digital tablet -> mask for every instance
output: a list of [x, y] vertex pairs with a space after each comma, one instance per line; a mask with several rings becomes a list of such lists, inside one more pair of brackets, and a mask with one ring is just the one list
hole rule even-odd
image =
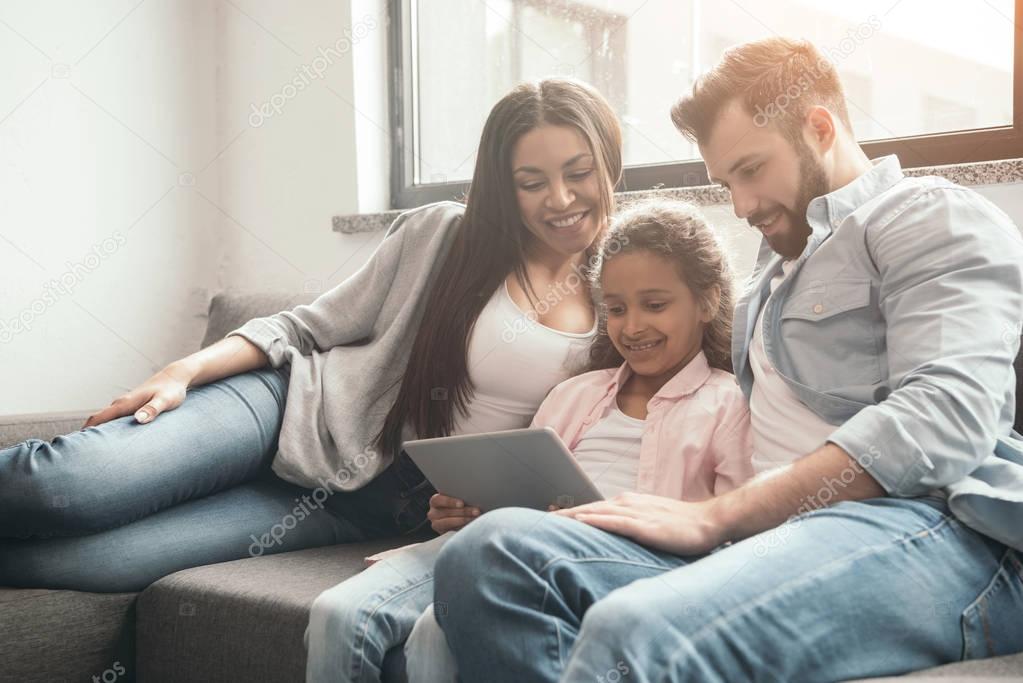
[[565, 508], [604, 499], [553, 429], [545, 427], [407, 441], [403, 448], [438, 492], [460, 499], [484, 511], [510, 506], [525, 507], [546, 511], [551, 504]]

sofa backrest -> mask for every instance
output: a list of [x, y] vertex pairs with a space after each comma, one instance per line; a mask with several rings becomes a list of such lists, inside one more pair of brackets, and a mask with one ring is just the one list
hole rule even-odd
[[234, 292], [228, 291], [214, 295], [209, 305], [207, 327], [200, 348], [204, 348], [221, 339], [228, 333], [254, 318], [269, 316], [285, 310], [290, 310], [299, 305], [311, 303], [318, 295], [313, 293], [251, 292]]

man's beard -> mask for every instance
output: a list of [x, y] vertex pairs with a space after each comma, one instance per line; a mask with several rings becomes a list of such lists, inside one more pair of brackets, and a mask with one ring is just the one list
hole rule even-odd
[[799, 166], [799, 183], [800, 191], [793, 210], [784, 209], [789, 225], [788, 229], [767, 239], [769, 246], [777, 253], [787, 258], [797, 258], [806, 247], [807, 240], [812, 231], [807, 219], [808, 204], [815, 198], [829, 193], [829, 185], [825, 170], [806, 143], [802, 139], [795, 142]]

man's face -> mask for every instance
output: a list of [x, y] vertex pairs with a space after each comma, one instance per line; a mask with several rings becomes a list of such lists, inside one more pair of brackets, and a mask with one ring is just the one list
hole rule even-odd
[[826, 171], [813, 151], [802, 139], [795, 145], [773, 122], [759, 128], [737, 100], [724, 107], [707, 140], [702, 141], [699, 147], [711, 180], [730, 189], [735, 215], [760, 231], [774, 251], [788, 258], [795, 258], [801, 254], [811, 231], [806, 218], [807, 205], [813, 198], [829, 193], [829, 182]]

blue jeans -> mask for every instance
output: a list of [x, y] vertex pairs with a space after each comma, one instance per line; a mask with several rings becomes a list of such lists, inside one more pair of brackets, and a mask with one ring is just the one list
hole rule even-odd
[[747, 681], [829, 681], [897, 674], [958, 660], [1005, 654], [1023, 649], [1023, 563], [1016, 552], [958, 522], [939, 498], [883, 499], [845, 502], [800, 516], [775, 529], [700, 557], [683, 558], [645, 548], [629, 540], [561, 516], [514, 508], [494, 511], [473, 522], [447, 544], [436, 561], [435, 613], [453, 651], [462, 680], [554, 682]]
[[[270, 471], [284, 411], [289, 371], [287, 364], [278, 369], [262, 368], [189, 389], [183, 404], [143, 426], [128, 416], [53, 439], [52, 444], [35, 438], [0, 451], [0, 585], [108, 592], [138, 591], [162, 576], [190, 567], [261, 555], [354, 541], [407, 531], [407, 519], [424, 517], [428, 504], [419, 491], [415, 501], [400, 495], [418, 486], [406, 470], [398, 471], [399, 460], [362, 491], [328, 495], [284, 482]], [[400, 525], [388, 514], [400, 498], [404, 517]]]
[[[432, 617], [434, 563], [441, 549], [453, 534], [449, 532], [381, 560], [354, 576], [319, 595], [313, 604], [305, 637], [307, 653], [306, 683], [375, 683], [400, 672], [392, 672], [394, 668], [404, 666], [409, 683], [453, 683], [455, 679], [450, 653]], [[403, 647], [404, 659], [394, 649]]]
[[417, 620], [404, 647], [405, 656], [407, 663], [407, 673], [408, 683], [457, 683], [457, 665], [448, 644], [444, 633], [436, 619], [432, 601]]

